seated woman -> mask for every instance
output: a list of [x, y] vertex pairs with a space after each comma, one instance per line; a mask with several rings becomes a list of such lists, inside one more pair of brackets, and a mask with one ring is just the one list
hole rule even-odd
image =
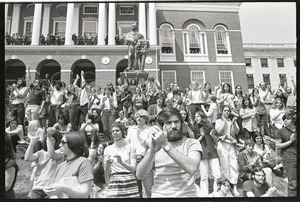
[[262, 168], [263, 170], [266, 174], [266, 180], [271, 186], [272, 184], [272, 171], [269, 167], [264, 167], [262, 157], [261, 155], [254, 151], [253, 152], [254, 146], [255, 144], [253, 140], [246, 140], [245, 143], [245, 150], [238, 154], [239, 174], [239, 179], [244, 181], [247, 180], [251, 180], [251, 174], [254, 168]]
[[24, 141], [24, 137], [23, 126], [19, 124], [16, 117], [12, 117], [8, 122], [9, 123], [9, 127], [7, 127], [5, 131], [10, 138], [11, 140], [14, 151], [16, 152], [16, 147], [19, 141], [21, 143], [26, 142]]
[[99, 187], [104, 188], [105, 183], [104, 170], [103, 161], [104, 163], [104, 149], [106, 148], [107, 144], [102, 144], [100, 143], [96, 149], [91, 151], [88, 158], [91, 162], [93, 167], [94, 185], [95, 184]]
[[138, 199], [139, 195], [137, 181], [133, 173], [135, 172], [136, 166], [136, 153], [135, 149], [131, 145], [126, 143], [124, 138], [125, 134], [125, 130], [122, 125], [118, 124], [113, 124], [111, 127], [111, 131], [114, 142], [113, 144], [105, 148], [104, 153], [104, 164], [106, 181], [108, 184], [108, 198], [130, 198], [134, 197]]
[[72, 129], [72, 124], [70, 123], [69, 122], [67, 117], [63, 114], [61, 114], [60, 116], [59, 114], [58, 122], [54, 124], [53, 128], [57, 130], [58, 131], [63, 134], [71, 131]]
[[[54, 183], [44, 188], [45, 193], [51, 197], [61, 198], [64, 192], [70, 198], [88, 198], [91, 191], [93, 180], [93, 169], [91, 163], [87, 158], [89, 154], [89, 150], [84, 137], [80, 132], [69, 132], [64, 135], [59, 146], [62, 155], [66, 156], [66, 160], [57, 166], [54, 176]], [[69, 179], [70, 181], [72, 177], [73, 181], [71, 186], [65, 182]]]
[[83, 133], [86, 139], [87, 144], [93, 149], [96, 147], [99, 142], [98, 134], [99, 128], [99, 127], [98, 123], [95, 123], [94, 120], [94, 115], [89, 113], [87, 116], [86, 120], [84, 123], [83, 122], [79, 131]]
[[229, 180], [224, 177], [222, 177], [218, 180], [217, 184], [218, 188], [217, 191], [215, 191], [209, 194], [208, 197], [233, 197], [232, 190], [233, 186], [229, 181]]
[[4, 153], [5, 161], [5, 189], [4, 198], [7, 199], [14, 199], [15, 197], [15, 193], [14, 188], [17, 177], [18, 171], [18, 165], [16, 164], [15, 157], [15, 153], [9, 136], [6, 132], [5, 137], [5, 155]]
[[[52, 159], [48, 152], [48, 148], [49, 142], [51, 142], [50, 148], [50, 152], [53, 144], [56, 151], [59, 149], [59, 145], [62, 138], [61, 132], [53, 129], [49, 129], [47, 135], [50, 141], [44, 140], [43, 145], [43, 149], [38, 151], [34, 153], [33, 149], [35, 144], [39, 137], [32, 137], [29, 146], [26, 151], [25, 156], [25, 160], [31, 162], [36, 162], [35, 173], [33, 177], [33, 184], [31, 194], [31, 199], [39, 199], [46, 198], [47, 194], [43, 190], [44, 187], [48, 186], [54, 177], [54, 173], [57, 167], [64, 160], [60, 154], [59, 157], [61, 158]], [[59, 151], [56, 152], [59, 153]]]

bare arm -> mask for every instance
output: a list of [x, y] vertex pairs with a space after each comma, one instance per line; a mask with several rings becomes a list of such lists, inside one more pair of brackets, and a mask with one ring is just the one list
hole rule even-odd
[[55, 131], [55, 129], [51, 128], [50, 127], [47, 131], [47, 141], [46, 139], [47, 147], [47, 152], [50, 158], [56, 160], [61, 159], [62, 157], [62, 155], [60, 153], [56, 152], [53, 144], [52, 143], [51, 138], [53, 134]]
[[13, 167], [9, 167], [6, 171], [5, 169], [5, 191], [8, 191], [11, 187], [13, 183], [15, 176], [15, 167], [11, 166]]
[[36, 161], [39, 157], [35, 152], [33, 155], [33, 150], [34, 146], [38, 139], [38, 137], [32, 137], [29, 145], [26, 151], [24, 159], [26, 160], [24, 161], [31, 161], [29, 162]]

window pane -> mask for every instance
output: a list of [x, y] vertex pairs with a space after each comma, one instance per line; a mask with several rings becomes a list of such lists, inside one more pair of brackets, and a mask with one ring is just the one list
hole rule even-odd
[[268, 62], [267, 58], [263, 58], [259, 59], [261, 60], [261, 67], [268, 67]]
[[246, 67], [251, 67], [252, 66], [251, 62], [251, 58], [245, 58]]
[[173, 33], [171, 27], [167, 25], [163, 25], [161, 28], [160, 36], [162, 48], [162, 53], [171, 54], [169, 53], [174, 53], [173, 50]]
[[55, 35], [56, 35], [60, 36], [65, 35], [66, 22], [64, 21], [60, 21], [62, 22], [55, 22]]
[[284, 59], [282, 58], [277, 58], [277, 63], [278, 67], [284, 67]]
[[98, 7], [96, 6], [85, 6], [84, 9], [84, 14], [97, 14], [98, 12]]
[[250, 89], [254, 89], [254, 81], [253, 74], [247, 74], [248, 88]]
[[31, 35], [32, 34], [32, 30], [33, 22], [32, 21], [28, 21], [26, 22], [25, 35]]
[[202, 72], [191, 72], [191, 78], [192, 76], [191, 81], [191, 82], [194, 81], [198, 83], [199, 85], [204, 84], [204, 73]]
[[279, 74], [280, 84], [283, 88], [284, 85], [286, 80], [286, 74]]
[[220, 78], [221, 82], [228, 83], [232, 86], [232, 83], [231, 72], [220, 72]]
[[270, 75], [268, 74], [263, 74], [263, 81], [264, 81], [266, 85], [270, 85]]
[[167, 89], [170, 83], [175, 83], [176, 81], [175, 76], [175, 72], [162, 72], [162, 78], [163, 90], [166, 90], [166, 87]]
[[200, 40], [199, 29], [195, 26], [191, 26], [189, 29], [189, 36], [190, 54], [199, 54], [201, 51]]
[[97, 22], [95, 21], [85, 21], [84, 24], [84, 34], [90, 34], [94, 35], [97, 34]]
[[120, 6], [119, 13], [121, 15], [134, 15], [134, 7], [132, 6]]
[[217, 53], [220, 54], [228, 54], [228, 43], [227, 41], [225, 29], [222, 27], [217, 27], [216, 30], [216, 37]]

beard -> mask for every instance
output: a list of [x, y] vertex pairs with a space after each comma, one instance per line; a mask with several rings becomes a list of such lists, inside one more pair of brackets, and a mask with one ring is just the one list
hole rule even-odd
[[260, 180], [258, 180], [254, 178], [254, 181], [258, 184], [263, 184], [265, 180], [264, 179]]
[[177, 129], [173, 129], [167, 133], [167, 138], [168, 142], [172, 142], [180, 140], [184, 137], [183, 136], [181, 133], [182, 132], [180, 129], [180, 131]]

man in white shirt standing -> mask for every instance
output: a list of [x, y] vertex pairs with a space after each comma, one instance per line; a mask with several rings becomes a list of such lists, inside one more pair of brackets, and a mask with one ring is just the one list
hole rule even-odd
[[51, 84], [50, 87], [51, 92], [50, 95], [50, 101], [51, 103], [49, 113], [49, 126], [53, 127], [52, 126], [58, 121], [59, 116], [61, 113], [61, 106], [63, 103], [64, 91], [60, 88], [62, 88], [62, 84], [60, 81], [56, 81], [54, 88]]
[[195, 113], [198, 111], [202, 111], [201, 105], [205, 104], [204, 103], [204, 95], [202, 91], [201, 90], [201, 86], [199, 86], [197, 82], [193, 81], [191, 84], [191, 90], [189, 92], [188, 96], [191, 101], [191, 104], [189, 106], [191, 113], [191, 117], [193, 121], [194, 119]]
[[267, 87], [265, 82], [261, 82], [259, 85], [259, 94], [261, 102], [264, 103], [266, 109], [265, 120], [261, 123], [264, 124], [264, 133], [268, 135], [269, 135], [269, 131], [268, 128], [270, 120], [269, 113], [271, 107], [274, 99], [272, 97], [273, 94], [271, 90], [270, 86]]
[[[125, 140], [127, 142], [134, 146], [136, 148], [137, 160], [137, 164], [144, 158], [146, 151], [149, 146], [149, 134], [151, 127], [147, 125], [148, 122], [150, 117], [147, 111], [140, 109], [135, 114], [135, 116], [137, 124], [136, 126], [132, 126], [128, 128], [127, 136]], [[139, 180], [138, 183], [140, 195], [144, 198], [150, 198], [151, 194], [151, 187], [153, 183], [152, 177], [152, 172], [149, 172], [149, 173], [143, 181]]]

